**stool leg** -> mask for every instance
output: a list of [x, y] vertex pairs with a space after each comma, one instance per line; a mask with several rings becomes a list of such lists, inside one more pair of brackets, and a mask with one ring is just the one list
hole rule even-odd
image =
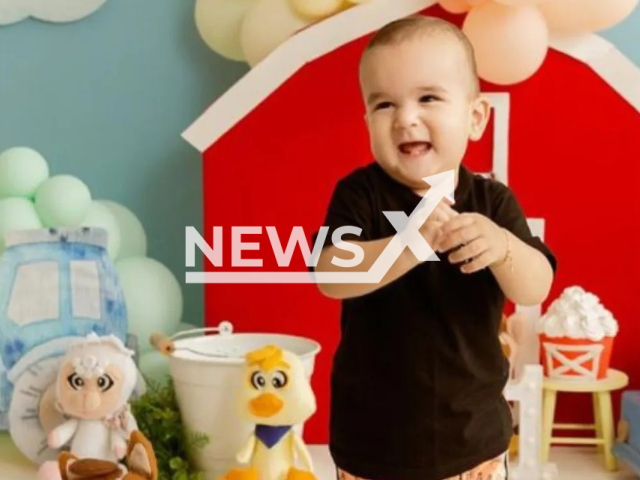
[[544, 390], [543, 405], [543, 427], [542, 450], [542, 462], [548, 462], [549, 458], [550, 449], [553, 430], [553, 426], [557, 392], [554, 390]]
[[613, 445], [614, 436], [613, 413], [610, 392], [601, 392], [599, 395], [600, 418], [604, 442], [604, 447], [605, 465], [608, 470], [613, 471], [617, 469], [616, 460], [611, 450]]
[[[598, 439], [604, 439], [603, 433], [602, 422], [600, 412], [599, 395], [596, 391], [592, 395], [593, 407], [595, 430], [595, 437]], [[604, 446], [601, 444], [597, 444], [597, 450], [600, 454], [604, 452]]]

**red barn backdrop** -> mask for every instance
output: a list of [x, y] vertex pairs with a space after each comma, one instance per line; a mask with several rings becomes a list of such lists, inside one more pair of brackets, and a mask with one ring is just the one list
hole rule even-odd
[[[640, 240], [640, 114], [587, 65], [551, 49], [542, 69], [528, 81], [508, 88], [483, 83], [484, 92], [507, 92], [510, 96], [509, 185], [516, 193], [528, 217], [545, 218], [545, 239], [557, 256], [559, 268], [550, 299], [557, 297], [566, 286], [579, 285], [598, 295], [618, 319], [621, 332], [615, 343], [612, 365], [630, 374], [632, 388], [640, 388], [640, 358], [638, 354], [640, 307], [640, 257], [636, 253]], [[214, 226], [223, 226], [224, 264], [215, 270], [205, 259], [207, 271], [238, 271], [231, 267], [231, 226], [262, 226], [262, 235], [243, 235], [243, 242], [259, 242], [259, 250], [243, 251], [243, 258], [263, 258], [262, 271], [282, 270], [277, 265], [265, 227], [274, 225], [285, 247], [293, 227], [302, 225], [309, 239], [322, 223], [335, 181], [359, 166], [372, 162], [357, 75], [357, 63], [368, 36], [352, 42], [304, 66], [206, 150], [203, 162], [205, 240], [212, 244]], [[312, 382], [318, 401], [318, 412], [307, 424], [305, 438], [309, 443], [327, 443], [332, 356], [339, 339], [340, 302], [324, 298], [313, 285], [253, 284], [208, 284], [206, 288], [206, 324], [215, 326], [222, 320], [230, 320], [239, 332], [281, 332], [310, 337], [322, 345]], [[476, 172], [491, 169], [492, 126], [480, 142], [471, 144], [463, 163]], [[565, 421], [591, 418], [589, 399], [560, 397], [557, 416]], [[288, 271], [306, 270], [302, 256], [297, 249]], [[460, 25], [462, 17], [452, 17], [435, 7], [423, 13], [444, 17]], [[620, 396], [614, 396], [616, 415]]]

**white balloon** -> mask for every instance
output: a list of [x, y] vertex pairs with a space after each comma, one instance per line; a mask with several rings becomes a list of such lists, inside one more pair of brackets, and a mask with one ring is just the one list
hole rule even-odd
[[343, 4], [343, 0], [289, 0], [294, 9], [297, 14], [303, 17], [307, 17], [313, 19], [318, 19], [337, 13], [341, 8]]
[[90, 15], [100, 8], [107, 0], [0, 0], [0, 25], [6, 25], [23, 20], [31, 16], [37, 19], [52, 22], [70, 22], [78, 20]]
[[247, 13], [242, 24], [241, 35], [241, 42], [245, 57], [249, 64], [254, 66], [266, 57], [282, 43], [298, 31], [309, 25], [313, 21], [297, 16], [289, 0], [257, 0]]
[[225, 57], [232, 60], [245, 61], [240, 38], [241, 27], [247, 11], [257, 0], [196, 0], [195, 11], [195, 21], [198, 32], [204, 41], [212, 50]]

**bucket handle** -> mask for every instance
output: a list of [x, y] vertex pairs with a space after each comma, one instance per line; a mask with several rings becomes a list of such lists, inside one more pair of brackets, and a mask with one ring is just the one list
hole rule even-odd
[[233, 333], [233, 325], [228, 321], [223, 321], [216, 327], [208, 327], [191, 329], [175, 333], [174, 335], [168, 336], [162, 333], [153, 333], [149, 339], [150, 344], [157, 350], [164, 355], [169, 356], [175, 352], [175, 346], [174, 341], [181, 338], [202, 334], [218, 332], [221, 335], [229, 335]]

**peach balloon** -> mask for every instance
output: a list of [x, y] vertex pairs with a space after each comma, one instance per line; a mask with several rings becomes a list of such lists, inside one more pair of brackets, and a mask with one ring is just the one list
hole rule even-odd
[[245, 58], [250, 65], [254, 66], [266, 57], [284, 41], [313, 22], [302, 18], [296, 14], [289, 0], [257, 0], [253, 6], [247, 12], [241, 28], [241, 44]]
[[289, 0], [296, 14], [309, 19], [320, 19], [331, 15], [339, 11], [342, 4], [342, 0]]
[[623, 20], [637, 7], [639, 0], [546, 0], [538, 6], [547, 21], [549, 29], [552, 33], [567, 34], [577, 34], [598, 31], [614, 26]]
[[471, 9], [471, 5], [465, 0], [439, 0], [440, 6], [445, 10], [451, 13], [458, 14], [467, 12]]
[[527, 79], [537, 71], [545, 59], [549, 43], [547, 25], [541, 13], [534, 6], [511, 7], [491, 2], [471, 10], [467, 16], [463, 25], [463, 30], [473, 45], [480, 77], [492, 83], [504, 85], [517, 83]]
[[496, 2], [511, 6], [518, 6], [533, 5], [538, 4], [542, 1], [546, 1], [544, 0], [495, 0]]

